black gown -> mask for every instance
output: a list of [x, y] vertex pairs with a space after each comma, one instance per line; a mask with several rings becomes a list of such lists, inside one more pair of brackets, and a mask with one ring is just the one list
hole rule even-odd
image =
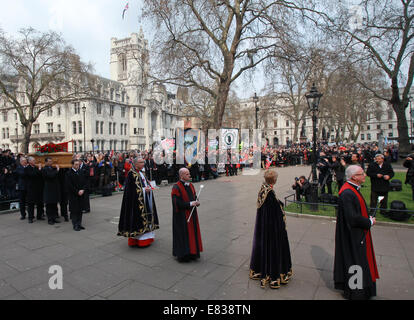
[[257, 206], [258, 206], [254, 233], [253, 244], [250, 266], [250, 270], [251, 274], [260, 274], [260, 279], [267, 279], [271, 281], [275, 281], [280, 280], [283, 284], [283, 279], [288, 280], [292, 275], [292, 265], [288, 237], [286, 227], [285, 216], [281, 206], [281, 202], [277, 199], [272, 186], [264, 183], [259, 193]]
[[[351, 184], [345, 183], [340, 192], [339, 198], [335, 240], [334, 279], [335, 289], [344, 290], [344, 294], [345, 298], [353, 300], [369, 299], [372, 296], [376, 296], [376, 282], [372, 280], [371, 271], [372, 267], [372, 274], [379, 279], [377, 269], [370, 231], [371, 225], [369, 218], [363, 216], [361, 205], [365, 206], [364, 210], [367, 211], [366, 205], [359, 191]], [[362, 269], [362, 276], [363, 289], [356, 288], [352, 290], [349, 286], [350, 277], [354, 276], [355, 272], [349, 272], [351, 266], [360, 266]], [[362, 204], [355, 193], [357, 193], [361, 196]], [[372, 253], [368, 255], [367, 245]]]
[[[146, 233], [159, 229], [159, 223], [154, 198], [152, 198], [152, 213], [145, 203], [148, 203], [149, 198], [144, 189], [143, 186], [142, 180], [138, 172], [132, 167], [127, 176], [125, 183], [122, 204], [118, 229], [118, 236], [131, 237], [131, 238], [140, 236]], [[144, 203], [144, 193], [147, 200]]]

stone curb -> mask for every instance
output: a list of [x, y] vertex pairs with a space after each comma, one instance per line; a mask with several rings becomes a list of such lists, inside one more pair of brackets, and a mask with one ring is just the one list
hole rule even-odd
[[[336, 221], [336, 217], [322, 216], [307, 214], [294, 213], [290, 212], [285, 212], [287, 216], [290, 216], [300, 218], [307, 218], [312, 219], [325, 220]], [[405, 228], [414, 229], [414, 224], [408, 224], [396, 223], [379, 221], [375, 223], [377, 224], [375, 225], [391, 227]]]

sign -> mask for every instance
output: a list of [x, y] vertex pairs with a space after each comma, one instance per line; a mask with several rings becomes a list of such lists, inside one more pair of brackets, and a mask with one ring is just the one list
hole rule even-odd
[[238, 129], [222, 129], [222, 136], [221, 134], [222, 139], [223, 149], [236, 149], [238, 146]]

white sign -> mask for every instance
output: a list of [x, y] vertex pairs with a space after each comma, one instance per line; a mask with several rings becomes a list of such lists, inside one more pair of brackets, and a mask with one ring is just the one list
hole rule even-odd
[[236, 149], [238, 146], [238, 129], [222, 129], [222, 141], [223, 149]]

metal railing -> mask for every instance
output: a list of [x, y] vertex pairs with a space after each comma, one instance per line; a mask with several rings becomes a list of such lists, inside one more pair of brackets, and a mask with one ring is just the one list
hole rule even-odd
[[[298, 208], [300, 205], [300, 214], [303, 214], [303, 206], [306, 205], [313, 206], [311, 205], [316, 205], [324, 207], [333, 207], [335, 211], [335, 215], [337, 215], [338, 205], [339, 204], [334, 204], [320, 201], [317, 203], [302, 201], [297, 201], [296, 198], [296, 194], [290, 194], [284, 198], [285, 204], [285, 208], [290, 204], [294, 203], [298, 205]], [[414, 216], [414, 210], [403, 210], [391, 208], [367, 208], [368, 212], [369, 213], [373, 212], [377, 213], [381, 213], [384, 217], [388, 217], [389, 212], [391, 211], [396, 213], [399, 212], [404, 213], [410, 216], [410, 218]], [[291, 199], [289, 198], [293, 198], [293, 200]], [[321, 210], [316, 210], [319, 211]]]

